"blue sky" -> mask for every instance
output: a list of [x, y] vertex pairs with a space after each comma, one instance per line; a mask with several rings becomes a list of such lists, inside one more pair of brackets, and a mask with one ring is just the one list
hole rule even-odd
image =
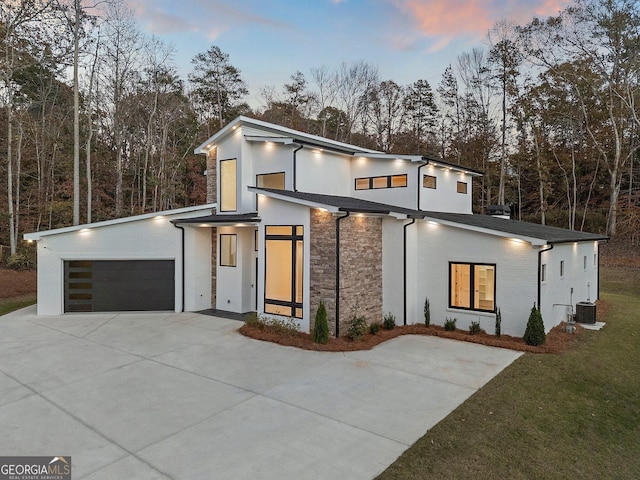
[[189, 72], [191, 57], [215, 44], [230, 55], [230, 62], [239, 69], [250, 90], [249, 104], [259, 106], [260, 88], [273, 85], [278, 92], [297, 69], [311, 82], [310, 68], [325, 65], [333, 69], [342, 62], [363, 60], [378, 67], [381, 79], [392, 79], [403, 86], [422, 78], [428, 80], [435, 89], [446, 66], [456, 62], [456, 56], [486, 42], [486, 33], [497, 20], [508, 19], [518, 23], [528, 22], [533, 16], [554, 15], [568, 4], [567, 0], [250, 0], [129, 0], [142, 28], [174, 46], [176, 63], [183, 77]]

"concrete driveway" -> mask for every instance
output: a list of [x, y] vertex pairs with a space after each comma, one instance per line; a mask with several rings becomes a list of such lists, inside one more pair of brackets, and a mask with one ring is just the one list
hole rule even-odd
[[308, 352], [245, 338], [236, 332], [240, 322], [191, 313], [78, 314], [55, 317], [38, 317], [33, 306], [0, 318], [0, 455], [72, 455], [73, 479], [328, 479], [370, 479], [382, 471], [421, 436], [521, 354], [515, 352], [432, 337], [403, 336], [368, 351], [347, 353]]

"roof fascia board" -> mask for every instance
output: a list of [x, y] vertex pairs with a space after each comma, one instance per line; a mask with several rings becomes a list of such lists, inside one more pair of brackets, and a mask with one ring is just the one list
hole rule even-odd
[[359, 154], [355, 153], [354, 156], [367, 158], [378, 159], [396, 160], [396, 159], [408, 161], [415, 163], [424, 161], [423, 157], [419, 155], [407, 155], [393, 154], [381, 153]]
[[146, 220], [158, 217], [171, 217], [177, 215], [181, 215], [199, 212], [206, 210], [213, 210], [217, 208], [217, 204], [213, 203], [192, 207], [186, 207], [178, 209], [155, 212], [103, 221], [93, 223], [67, 227], [38, 232], [27, 233], [23, 236], [25, 240], [39, 240], [43, 237], [54, 235], [76, 232], [85, 229], [91, 229], [104, 227]]
[[245, 135], [245, 139], [250, 142], [261, 142], [280, 143], [286, 145], [296, 144], [294, 138], [290, 137], [269, 136], [265, 136]]
[[430, 159], [425, 157], [424, 160], [428, 162], [427, 164], [446, 169], [455, 171], [466, 174], [471, 176], [480, 177], [484, 175], [482, 172], [477, 171], [473, 169], [468, 168], [447, 163], [442, 161]]
[[426, 215], [423, 220], [457, 228], [501, 237], [506, 238], [512, 238], [529, 243], [533, 246], [542, 246], [553, 242], [547, 242], [547, 240], [538, 238], [520, 235], [512, 233], [495, 230], [487, 228], [464, 224], [452, 221], [444, 220]]

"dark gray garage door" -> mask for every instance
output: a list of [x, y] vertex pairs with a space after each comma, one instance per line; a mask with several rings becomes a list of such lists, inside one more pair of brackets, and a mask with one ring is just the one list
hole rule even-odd
[[174, 310], [175, 286], [175, 265], [173, 260], [79, 260], [64, 262], [65, 289], [64, 312], [92, 312], [170, 310]]

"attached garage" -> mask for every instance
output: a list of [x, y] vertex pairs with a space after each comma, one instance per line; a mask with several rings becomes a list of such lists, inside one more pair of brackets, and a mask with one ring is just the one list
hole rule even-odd
[[215, 204], [171, 210], [40, 232], [25, 234], [26, 241], [37, 241], [38, 269], [38, 315], [57, 315], [76, 312], [168, 311], [196, 311], [211, 308], [212, 246], [210, 225], [197, 222], [176, 226], [173, 222], [210, 216], [215, 210]]
[[174, 310], [175, 286], [175, 260], [66, 260], [64, 264], [64, 312], [154, 311], [167, 310]]

